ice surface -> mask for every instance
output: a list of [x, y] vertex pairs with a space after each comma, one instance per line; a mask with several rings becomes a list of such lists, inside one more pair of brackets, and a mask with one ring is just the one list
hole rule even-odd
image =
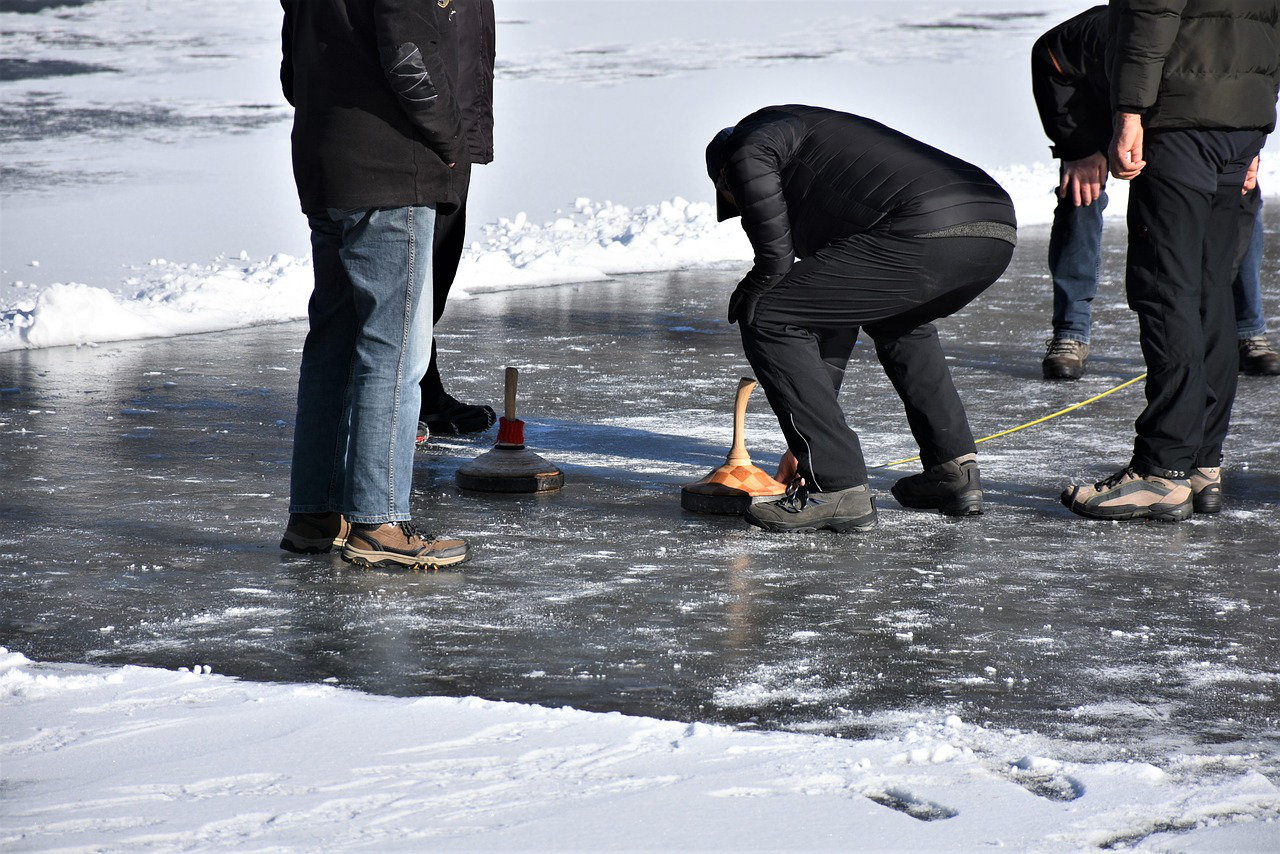
[[[1275, 379], [1243, 377], [1226, 469], [1227, 511], [1174, 526], [1088, 522], [1065, 512], [1055, 497], [1068, 478], [1099, 478], [1124, 462], [1141, 396], [1137, 386], [1063, 418], [982, 446], [989, 513], [964, 523], [899, 509], [886, 492], [899, 471], [873, 470], [883, 524], [871, 537], [776, 537], [729, 519], [695, 517], [679, 509], [678, 487], [720, 464], [729, 444], [732, 390], [747, 367], [722, 311], [737, 271], [629, 275], [608, 281], [482, 294], [451, 306], [439, 340], [451, 387], [461, 399], [498, 400], [502, 364], [522, 365], [522, 405], [530, 446], [565, 469], [568, 484], [558, 496], [502, 497], [459, 494], [452, 479], [460, 462], [485, 450], [491, 438], [436, 440], [418, 462], [414, 509], [430, 527], [473, 539], [476, 558], [461, 571], [419, 576], [355, 572], [334, 557], [298, 558], [276, 550], [285, 509], [295, 374], [303, 328], [294, 324], [162, 340], [0, 353], [0, 425], [7, 447], [0, 474], [10, 487], [0, 518], [0, 640], [34, 659], [176, 666], [207, 662], [219, 673], [259, 680], [324, 681], [381, 694], [467, 696], [854, 737], [898, 732], [904, 720], [957, 713], [966, 721], [1060, 741], [1058, 759], [1150, 762], [1174, 775], [1276, 773], [1280, 673], [1275, 648], [1280, 448], [1271, 415]], [[943, 327], [948, 350], [977, 434], [993, 433], [1091, 396], [1141, 372], [1134, 320], [1119, 297], [1120, 234], [1110, 235], [1089, 374], [1079, 383], [1046, 383], [1037, 376], [1049, 300], [1041, 240], [1023, 240], [1010, 273], [973, 307]], [[844, 399], [872, 463], [912, 455], [900, 407], [868, 348], [858, 348]], [[748, 416], [748, 446], [762, 465], [773, 465], [783, 445], [772, 417], [758, 396]], [[1276, 258], [1268, 256], [1264, 281], [1275, 281]]]

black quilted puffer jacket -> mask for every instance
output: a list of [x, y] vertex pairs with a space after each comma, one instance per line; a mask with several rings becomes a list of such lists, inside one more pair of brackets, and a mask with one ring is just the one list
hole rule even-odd
[[1273, 130], [1275, 124], [1277, 87], [1280, 82], [1280, 0], [1114, 0], [1109, 4], [1110, 38], [1107, 51], [1112, 105], [1118, 111], [1142, 114], [1147, 129], [1204, 128]]
[[839, 239], [876, 228], [911, 237], [963, 224], [987, 221], [1017, 226], [1009, 195], [982, 169], [868, 118], [800, 104], [762, 108], [737, 124], [722, 149], [723, 173], [756, 254], [753, 275], [773, 277], [787, 273], [796, 257], [806, 257]]

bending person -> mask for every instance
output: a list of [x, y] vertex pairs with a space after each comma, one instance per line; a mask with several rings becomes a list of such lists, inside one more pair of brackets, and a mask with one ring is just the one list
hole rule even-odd
[[781, 425], [796, 471], [783, 500], [752, 505], [746, 520], [769, 531], [864, 531], [877, 521], [858, 437], [848, 426], [837, 399], [844, 372], [860, 327], [874, 340], [878, 357], [905, 406], [909, 426], [920, 448], [925, 472], [899, 480], [892, 492], [903, 506], [965, 516], [981, 512], [982, 497], [975, 445], [963, 407], [948, 370], [933, 321], [958, 311], [998, 279], [1010, 261], [1016, 239], [1016, 221], [1009, 195], [982, 170], [870, 119], [816, 107], [792, 105], [764, 108], [718, 134], [707, 148], [707, 169], [717, 188], [720, 220], [738, 214], [755, 251], [755, 264], [731, 296], [728, 319], [739, 324], [745, 353]]

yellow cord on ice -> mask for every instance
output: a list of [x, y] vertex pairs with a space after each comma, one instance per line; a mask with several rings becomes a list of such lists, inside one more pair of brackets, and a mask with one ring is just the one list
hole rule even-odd
[[[1045, 416], [1013, 428], [1001, 431], [976, 440], [977, 444], [1008, 435], [1043, 423], [1100, 400], [1116, 392], [1145, 379], [1147, 374], [1143, 373], [1108, 390], [1087, 399]], [[891, 467], [919, 460], [919, 455], [881, 464], [871, 468], [880, 468]]]

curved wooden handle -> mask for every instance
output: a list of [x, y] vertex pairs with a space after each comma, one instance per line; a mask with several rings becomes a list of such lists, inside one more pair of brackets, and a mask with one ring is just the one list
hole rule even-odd
[[504, 415], [509, 420], [516, 420], [516, 398], [518, 378], [518, 368], [509, 366], [505, 370], [505, 386]]
[[733, 443], [729, 454], [725, 463], [732, 465], [748, 465], [752, 463], [745, 447], [745, 415], [749, 398], [757, 383], [753, 378], [742, 377], [739, 382], [735, 401]]

